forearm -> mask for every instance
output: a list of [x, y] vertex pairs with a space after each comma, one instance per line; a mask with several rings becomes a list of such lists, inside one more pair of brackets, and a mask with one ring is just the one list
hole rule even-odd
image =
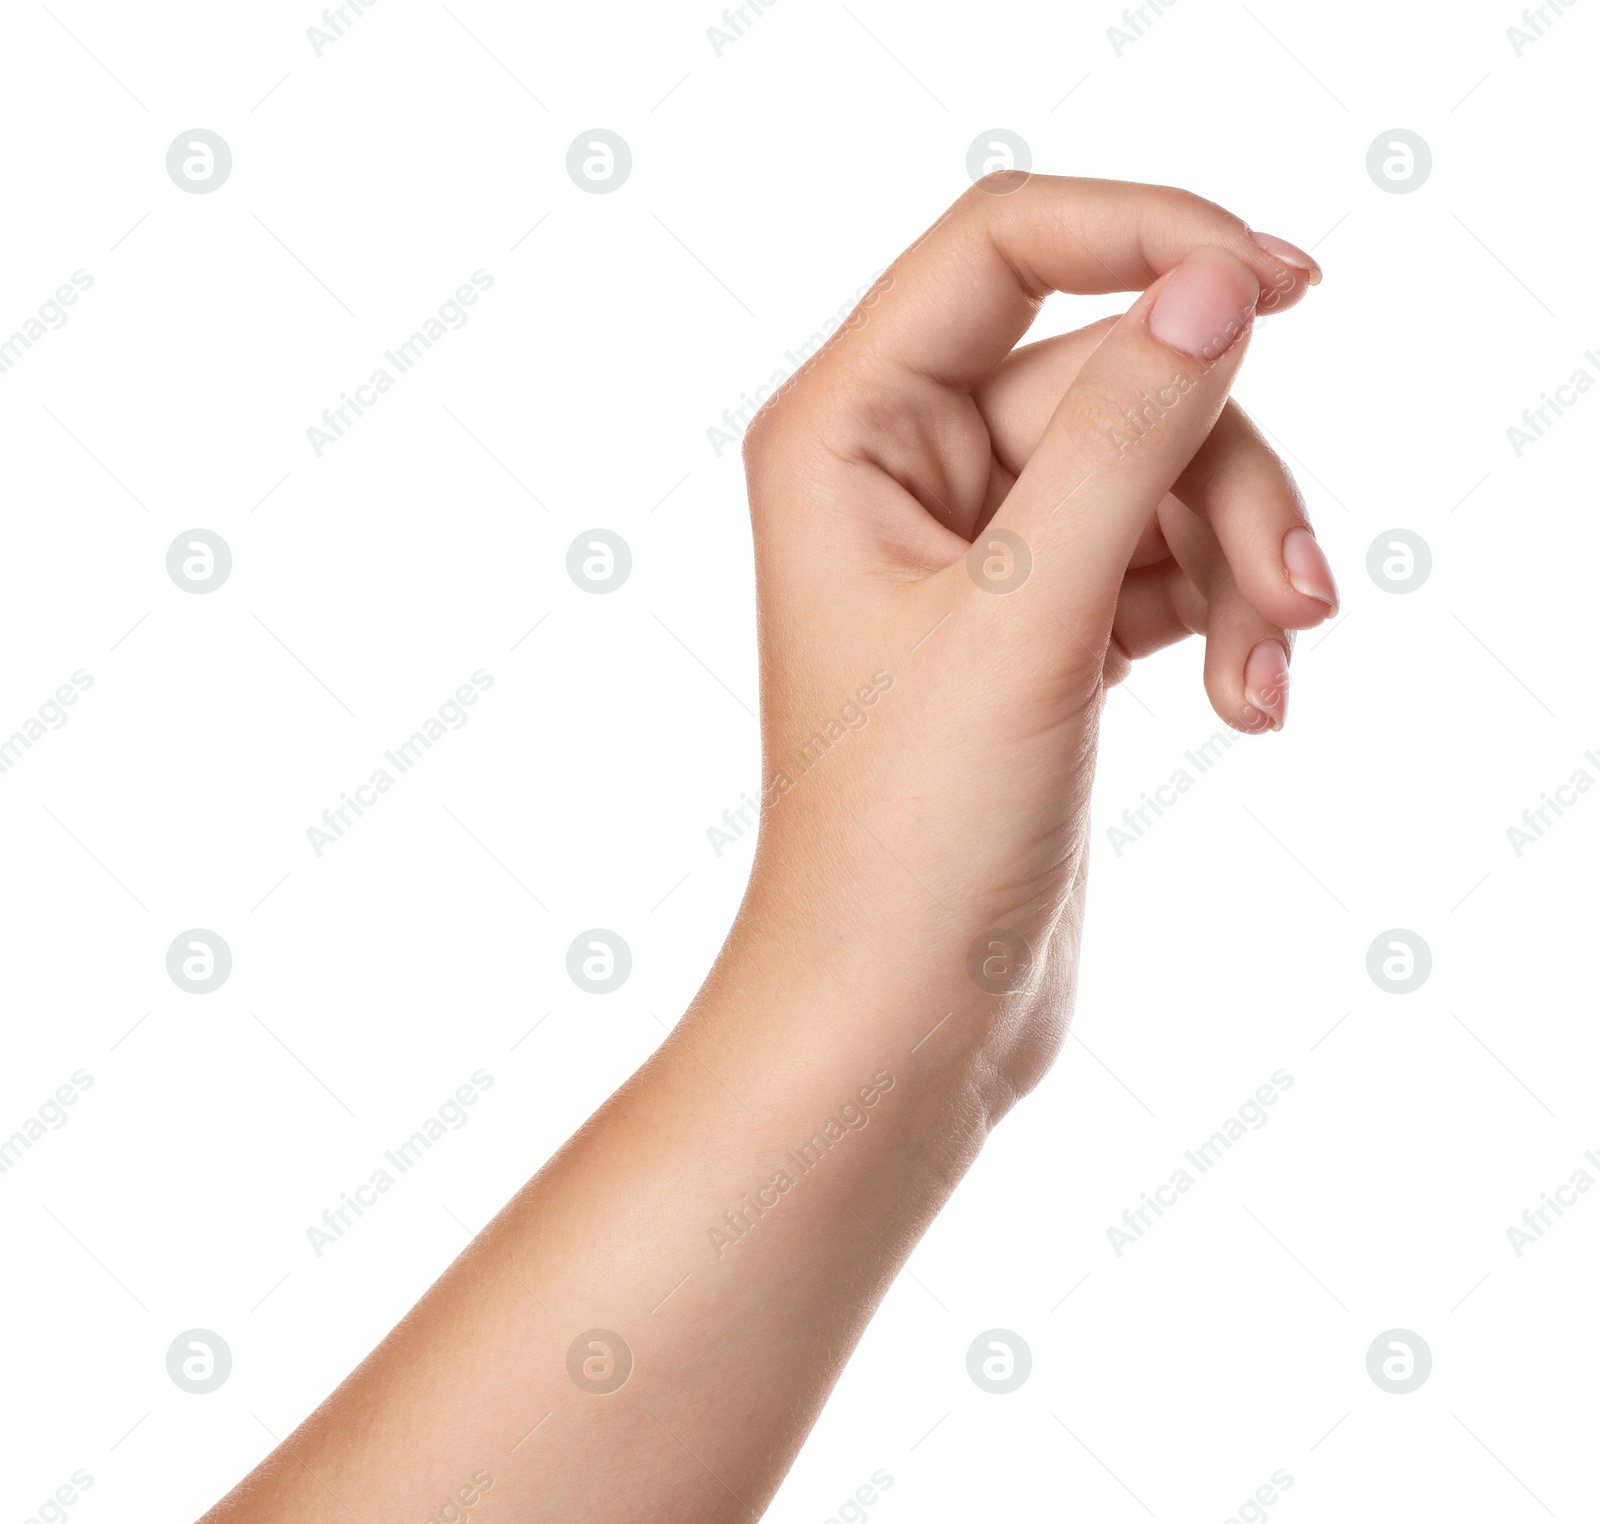
[[[404, 1321], [251, 1483], [212, 1513], [213, 1524], [284, 1518], [345, 1521], [345, 1510], [424, 1519], [461, 1487], [480, 1492], [472, 1524], [508, 1519], [738, 1519], [758, 1515], [776, 1489], [869, 1318], [906, 1256], [973, 1156], [1003, 1100], [981, 1037], [983, 995], [934, 1010], [914, 984], [879, 972], [869, 985], [849, 960], [773, 948], [749, 915], [704, 991], [667, 1043], [506, 1207]], [[569, 1349], [593, 1329], [620, 1335], [634, 1367], [620, 1388], [602, 1393], [627, 1362], [579, 1342], [579, 1380], [568, 1373]]]

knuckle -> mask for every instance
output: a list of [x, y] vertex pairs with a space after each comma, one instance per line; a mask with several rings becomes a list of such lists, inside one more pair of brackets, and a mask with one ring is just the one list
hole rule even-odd
[[1072, 389], [1069, 406], [1062, 421], [1069, 441], [1079, 455], [1099, 461], [1115, 459], [1119, 454], [1119, 436], [1126, 426], [1124, 408], [1108, 386], [1098, 383], [1076, 386]]
[[749, 421], [742, 436], [741, 455], [747, 468], [762, 466], [781, 454], [804, 426], [797, 417], [801, 406], [795, 394], [803, 385], [803, 370], [775, 384]]
[[1176, 380], [1159, 384], [1129, 380], [1124, 388], [1105, 377], [1084, 383], [1081, 378], [1069, 394], [1069, 404], [1060, 420], [1073, 453], [1088, 467], [1110, 466], [1125, 460], [1136, 450], [1158, 447], [1166, 435], [1165, 422], [1168, 414], [1179, 404], [1187, 388]]
[[781, 398], [775, 396], [760, 409], [743, 434], [741, 444], [741, 458], [748, 472], [759, 467], [771, 450], [773, 433], [781, 426], [777, 417], [781, 404]]
[[1128, 436], [1124, 408], [1107, 387], [1094, 385], [1073, 388], [1069, 405], [1060, 419], [1065, 442], [1074, 458], [1086, 469], [1097, 469], [1115, 464], [1126, 453]]
[[774, 392], [749, 423], [741, 440], [741, 457], [750, 491], [750, 501], [753, 515], [766, 495], [764, 488], [785, 478], [812, 472], [820, 449], [826, 444], [832, 409], [818, 408], [816, 394], [797, 376]]
[[1218, 452], [1200, 486], [1207, 497], [1214, 500], [1234, 498], [1264, 503], [1276, 510], [1286, 509], [1289, 515], [1300, 523], [1310, 523], [1303, 493], [1290, 466], [1253, 427], [1248, 433], [1241, 432], [1235, 448]]
[[1185, 188], [1169, 186], [1160, 187], [1165, 209], [1173, 218], [1187, 223], [1226, 224], [1232, 232], [1243, 234], [1248, 230], [1243, 219], [1219, 204]]
[[964, 195], [963, 199], [1008, 196], [1020, 190], [1028, 184], [1032, 178], [1031, 172], [1014, 168], [1002, 168], [988, 172], [979, 178]]

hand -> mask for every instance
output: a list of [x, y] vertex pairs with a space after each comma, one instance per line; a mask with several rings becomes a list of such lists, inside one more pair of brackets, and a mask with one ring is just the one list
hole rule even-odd
[[[904, 1019], [929, 1022], [963, 990], [1013, 988], [1018, 1001], [981, 1000], [970, 1024], [1001, 1079], [996, 1106], [1034, 1084], [1058, 1046], [1070, 1008], [1087, 847], [1088, 805], [1103, 694], [1140, 658], [1193, 632], [1206, 635], [1206, 691], [1219, 717], [1240, 731], [1277, 730], [1285, 719], [1292, 633], [1327, 619], [1338, 596], [1289, 472], [1229, 396], [1258, 312], [1286, 310], [1321, 276], [1312, 258], [1197, 197], [1166, 188], [1015, 175], [981, 181], [888, 270], [845, 327], [755, 420], [745, 444], [758, 567], [765, 763], [760, 844], [744, 921], [766, 934], [801, 921], [857, 981], [881, 983], [886, 968], [917, 993]], [[1123, 317], [1014, 350], [1048, 293], [1146, 289]]]
[[[1307, 255], [1252, 235], [1228, 213], [1175, 191], [1039, 178], [984, 182], [894, 266], [847, 326], [754, 425], [747, 444], [758, 565], [766, 778], [752, 887], [721, 959], [670, 1039], [526, 1185], [344, 1385], [210, 1515], [208, 1524], [343, 1524], [354, 1498], [364, 1519], [415, 1519], [474, 1477], [476, 1524], [540, 1517], [601, 1521], [753, 1519], [768, 1503], [879, 1299], [1003, 1111], [1048, 1065], [1069, 1013], [1083, 892], [1087, 807], [1102, 696], [1132, 660], [1195, 629], [1208, 635], [1207, 688], [1224, 720], [1250, 730], [1282, 722], [1289, 631], [1324, 619], [1336, 595], [1286, 471], [1226, 399], [1257, 311], [1292, 305], [1316, 271]], [[1122, 320], [1011, 353], [1048, 290], [1148, 288]], [[572, 1373], [584, 1350], [626, 1351], [603, 1396]]]

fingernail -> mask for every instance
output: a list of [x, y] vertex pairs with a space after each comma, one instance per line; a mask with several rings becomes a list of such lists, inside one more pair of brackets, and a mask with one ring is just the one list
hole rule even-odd
[[[1274, 730], [1281, 729], [1286, 717], [1289, 680], [1287, 655], [1282, 644], [1273, 638], [1256, 644], [1247, 658], [1244, 675], [1244, 685], [1246, 702], [1269, 719]], [[1246, 709], [1247, 720], [1251, 712]]]
[[1309, 284], [1314, 286], [1320, 284], [1322, 277], [1321, 267], [1311, 254], [1286, 241], [1273, 235], [1252, 231], [1250, 237], [1259, 247], [1283, 264], [1307, 273]]
[[1236, 727], [1246, 733], [1254, 734], [1273, 729], [1272, 718], [1249, 704], [1243, 708], [1240, 724]]
[[1297, 526], [1287, 532], [1282, 543], [1282, 558], [1289, 582], [1295, 591], [1328, 604], [1330, 615], [1338, 609], [1338, 590], [1329, 564], [1314, 536], [1306, 528]]
[[1260, 292], [1260, 283], [1245, 264], [1222, 250], [1204, 247], [1193, 250], [1167, 278], [1149, 314], [1148, 327], [1153, 336], [1171, 348], [1213, 362], [1234, 345], [1249, 329]]

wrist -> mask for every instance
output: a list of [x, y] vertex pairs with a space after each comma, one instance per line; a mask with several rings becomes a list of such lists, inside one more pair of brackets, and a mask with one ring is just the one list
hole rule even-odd
[[808, 1073], [822, 1067], [835, 1087], [883, 1068], [927, 1098], [934, 1114], [950, 1103], [985, 1130], [1041, 1079], [1064, 1035], [1076, 951], [1075, 924], [1056, 935], [1036, 933], [1037, 949], [1014, 936], [998, 951], [989, 931], [973, 936], [950, 913], [930, 900], [933, 913], [909, 908], [882, 890], [873, 910], [852, 884], [758, 872], [711, 975], [684, 1021], [693, 1032], [724, 1046], [754, 1041], [768, 1067], [799, 1063]]

